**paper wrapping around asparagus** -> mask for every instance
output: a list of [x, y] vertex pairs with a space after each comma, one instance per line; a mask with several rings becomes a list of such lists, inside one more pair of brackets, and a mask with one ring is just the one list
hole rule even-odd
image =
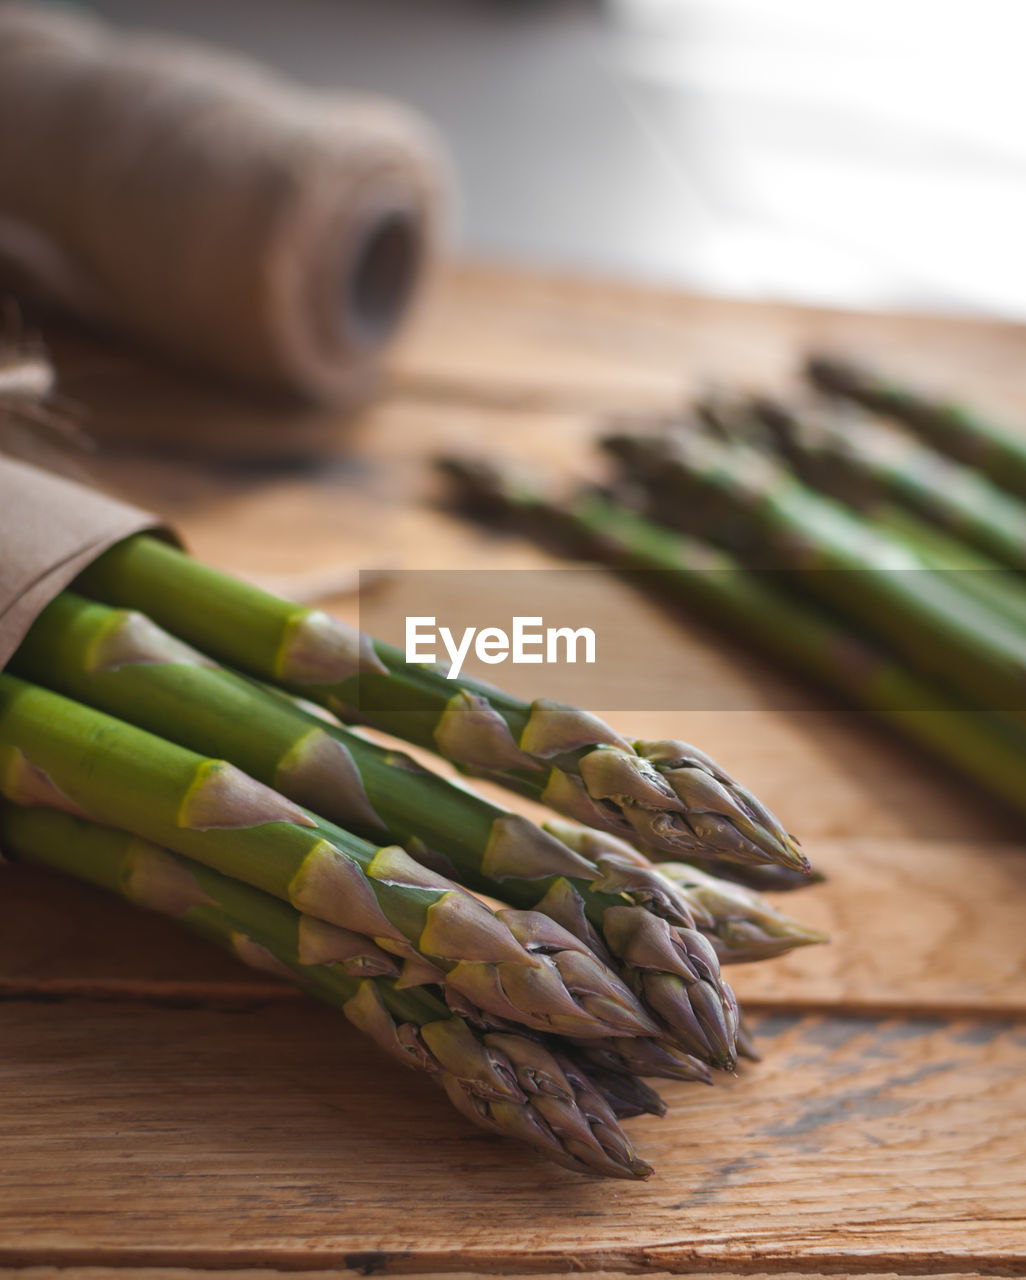
[[0, 668], [6, 664], [43, 608], [89, 564], [113, 544], [134, 533], [149, 529], [171, 535], [154, 515], [27, 464], [0, 455], [0, 511], [4, 527], [0, 535]]

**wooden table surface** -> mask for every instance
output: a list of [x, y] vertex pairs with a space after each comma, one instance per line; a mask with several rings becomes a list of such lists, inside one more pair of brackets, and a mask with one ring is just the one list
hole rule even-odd
[[[830, 881], [788, 899], [788, 910], [832, 934], [832, 945], [730, 973], [765, 1058], [711, 1089], [665, 1084], [670, 1115], [627, 1122], [631, 1135], [658, 1173], [644, 1186], [584, 1180], [468, 1127], [426, 1081], [385, 1060], [334, 1013], [250, 973], [164, 922], [44, 872], [5, 868], [0, 907], [0, 1275], [168, 1277], [295, 1272], [552, 1275], [574, 1272], [754, 1276], [1026, 1274], [1026, 832], [984, 797], [858, 717], [787, 681], [735, 645], [718, 644], [700, 622], [666, 616], [610, 580], [604, 608], [638, 610], [653, 695], [683, 652], [695, 673], [737, 693], [729, 710], [612, 712], [610, 718], [636, 735], [690, 737], [745, 779], [799, 835]], [[477, 534], [434, 507], [425, 457], [447, 444], [546, 459], [553, 468], [576, 465], [601, 413], [667, 407], [707, 378], [743, 375], [750, 383], [777, 384], [809, 343], [839, 343], [925, 377], [945, 379], [1026, 420], [1025, 333], [1011, 327], [957, 320], [860, 316], [705, 299], [466, 267], [445, 277], [396, 362], [387, 396], [352, 424], [260, 416], [260, 430], [338, 431], [347, 446], [327, 465], [302, 471], [213, 467], [111, 454], [100, 460], [101, 476], [176, 520], [196, 553], [221, 566], [313, 590], [347, 568], [528, 567], [550, 563], [527, 544]], [[77, 350], [66, 358], [68, 387], [114, 428], [145, 417], [187, 433], [241, 430], [251, 411], [133, 370], [117, 357]], [[351, 617], [355, 601], [341, 594], [328, 604]]]

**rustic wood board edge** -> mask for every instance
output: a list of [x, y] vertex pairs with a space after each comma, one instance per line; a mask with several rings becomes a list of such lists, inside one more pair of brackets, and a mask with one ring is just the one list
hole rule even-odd
[[[679, 1272], [645, 1270], [641, 1271], [612, 1271], [502, 1272], [503, 1280], [564, 1280], [567, 1275], [590, 1276], [598, 1280], [666, 1280], [685, 1273], [693, 1280], [826, 1280], [850, 1273], [846, 1267], [843, 1272], [820, 1270], [710, 1270]], [[0, 1280], [125, 1280], [126, 1268], [108, 1265], [55, 1265], [0, 1268]], [[231, 1270], [232, 1280], [324, 1280], [324, 1276], [363, 1277], [380, 1273], [370, 1264], [361, 1267], [324, 1270], [288, 1270], [269, 1268]], [[900, 1280], [913, 1274], [920, 1280], [966, 1280], [979, 1275], [1018, 1276], [1020, 1272], [995, 1270], [977, 1271], [859, 1271], [860, 1280]], [[225, 1270], [173, 1266], [169, 1267], [131, 1267], [131, 1274], [143, 1280], [224, 1280]], [[419, 1280], [467, 1280], [467, 1272], [418, 1272]]]
[[[239, 1012], [308, 999], [300, 990], [283, 985], [252, 983], [191, 982], [127, 980], [0, 979], [0, 1005], [18, 1003], [56, 1004], [79, 1001], [107, 1004], [141, 1004], [154, 1007]], [[1002, 1025], [1026, 1019], [1026, 1005], [1020, 1002], [955, 1002], [948, 1000], [906, 1000], [897, 992], [893, 998], [845, 999], [839, 1003], [830, 999], [807, 999], [792, 996], [776, 999], [758, 995], [744, 999], [744, 1011], [752, 1016], [775, 1015], [795, 1020], [811, 1015], [841, 1019], [904, 1020], [975, 1020]]]
[[[780, 1271], [727, 1269], [678, 1272], [645, 1270], [641, 1271], [592, 1271], [502, 1272], [503, 1280], [565, 1280], [566, 1275], [591, 1276], [599, 1280], [666, 1280], [685, 1273], [693, 1280], [825, 1280], [848, 1272], [785, 1270]], [[0, 1280], [125, 1280], [125, 1268], [107, 1265], [57, 1265], [36, 1265], [11, 1269], [0, 1266]], [[232, 1270], [233, 1280], [324, 1280], [326, 1274], [351, 1277], [379, 1274], [369, 1264], [355, 1268], [320, 1270], [287, 1270], [268, 1268]], [[143, 1280], [224, 1280], [225, 1271], [176, 1266], [132, 1268], [131, 1274]], [[861, 1280], [899, 1280], [914, 1274], [921, 1280], [966, 1280], [979, 1275], [1019, 1275], [1018, 1271], [931, 1271], [925, 1272], [893, 1271], [858, 1272]], [[419, 1280], [466, 1280], [467, 1272], [432, 1272], [418, 1272]]]
[[666, 1280], [683, 1275], [700, 1280], [835, 1280], [839, 1277], [857, 1277], [861, 1280], [903, 1280], [904, 1276], [927, 1280], [961, 1280], [981, 1276], [1018, 1278], [1026, 1275], [1026, 1262], [1021, 1255], [961, 1259], [953, 1265], [943, 1258], [899, 1253], [864, 1258], [851, 1252], [809, 1259], [782, 1256], [779, 1260], [761, 1258], [749, 1268], [739, 1259], [726, 1259], [722, 1268], [705, 1258], [697, 1272], [691, 1259], [682, 1256], [678, 1265], [631, 1266], [629, 1259], [608, 1258], [611, 1267], [574, 1264], [553, 1271], [551, 1262], [539, 1261], [539, 1270], [525, 1269], [523, 1259], [502, 1259], [469, 1259], [461, 1270], [436, 1271], [430, 1260], [405, 1258], [387, 1252], [337, 1256], [326, 1253], [319, 1261], [305, 1251], [275, 1256], [275, 1265], [249, 1264], [241, 1254], [226, 1255], [219, 1265], [207, 1255], [195, 1265], [187, 1264], [180, 1253], [169, 1261], [158, 1251], [89, 1257], [82, 1253], [22, 1264], [16, 1259], [0, 1251], [0, 1280], [125, 1280], [127, 1274], [145, 1280], [222, 1280], [229, 1275], [240, 1280], [320, 1280], [327, 1275], [345, 1276], [411, 1275], [423, 1280], [465, 1280], [476, 1275], [505, 1280], [563, 1280], [568, 1276], [586, 1276], [601, 1280]]

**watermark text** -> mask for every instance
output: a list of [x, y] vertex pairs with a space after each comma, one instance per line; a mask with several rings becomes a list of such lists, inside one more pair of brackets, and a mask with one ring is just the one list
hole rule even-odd
[[483, 628], [467, 627], [458, 638], [449, 627], [438, 626], [434, 616], [407, 616], [405, 620], [405, 657], [408, 664], [441, 662], [439, 643], [450, 663], [448, 678], [457, 679], [471, 650], [479, 661], [492, 665], [509, 661], [516, 664], [596, 663], [596, 636], [592, 628], [545, 627], [542, 616], [513, 616], [511, 632], [492, 626]]

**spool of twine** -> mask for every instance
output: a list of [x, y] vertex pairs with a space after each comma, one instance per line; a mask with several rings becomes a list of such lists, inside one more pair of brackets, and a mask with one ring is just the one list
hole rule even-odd
[[364, 398], [383, 350], [409, 309], [435, 245], [444, 167], [432, 133], [415, 115], [390, 102], [342, 97], [292, 86], [255, 64], [170, 38], [125, 36], [81, 15], [0, 2], [0, 254], [12, 272], [0, 286], [23, 288], [95, 325], [140, 340], [178, 360], [256, 386], [339, 404]]

